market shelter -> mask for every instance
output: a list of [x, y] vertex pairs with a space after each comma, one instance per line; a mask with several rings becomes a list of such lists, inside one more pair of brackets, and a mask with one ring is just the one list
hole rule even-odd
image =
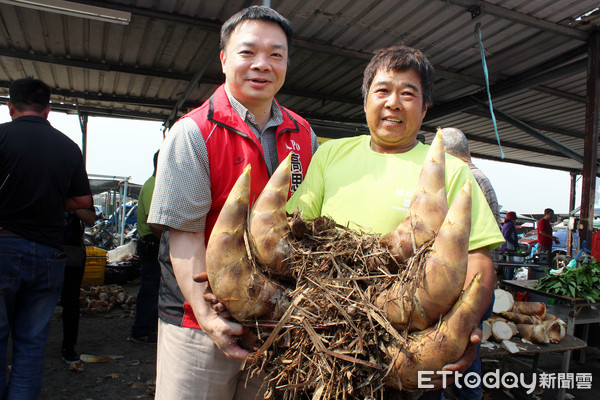
[[[583, 230], [591, 230], [591, 223], [586, 226], [593, 201], [597, 162], [599, 49], [598, 28], [600, 13], [595, 0], [542, 2], [449, 0], [331, 2], [284, 0], [266, 3], [291, 20], [296, 35], [285, 85], [277, 97], [281, 104], [307, 117], [320, 137], [342, 137], [366, 133], [360, 90], [362, 72], [375, 49], [403, 43], [421, 49], [431, 58], [436, 70], [434, 97], [421, 130], [429, 144], [437, 126], [455, 126], [466, 132], [474, 157], [566, 171], [583, 176]], [[35, 1], [1, 0], [0, 5], [0, 95], [6, 95], [10, 81], [30, 75], [43, 80], [53, 88], [53, 109], [79, 114], [85, 136], [87, 117], [97, 115], [162, 121], [167, 128], [185, 112], [201, 104], [223, 80], [218, 57], [219, 30], [222, 22], [245, 6], [262, 2], [239, 1], [221, 2], [186, 0], [181, 1], [161, 0], [150, 3], [143, 0], [78, 1], [42, 0]]]

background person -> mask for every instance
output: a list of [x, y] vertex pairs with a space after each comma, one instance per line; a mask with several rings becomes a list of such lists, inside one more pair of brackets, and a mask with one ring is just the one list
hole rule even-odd
[[499, 207], [496, 194], [491, 183], [485, 174], [477, 167], [473, 164], [467, 139], [463, 132], [456, 128], [450, 127], [442, 129], [443, 133], [444, 151], [458, 158], [467, 164], [485, 197], [495, 219], [499, 222]]
[[251, 165], [251, 200], [256, 198], [278, 165], [293, 149], [294, 155], [291, 191], [301, 182], [318, 142], [307, 121], [291, 111], [280, 106], [273, 98], [285, 81], [293, 32], [289, 22], [269, 7], [255, 6], [240, 11], [225, 22], [221, 29], [220, 58], [225, 81], [208, 101], [182, 118], [172, 127], [160, 151], [155, 187], [148, 222], [164, 229], [159, 252], [162, 274], [159, 296], [159, 320], [156, 392], [156, 399], [212, 399], [219, 400], [256, 398], [262, 377], [254, 377], [247, 382], [240, 368], [248, 352], [237, 345], [237, 337], [245, 332], [242, 325], [219, 315], [204, 298], [206, 283], [195, 283], [192, 277], [206, 270], [205, 261], [206, 244], [214, 224], [231, 188], [245, 167]]
[[[329, 216], [339, 224], [360, 230], [371, 229], [373, 233], [385, 234], [395, 229], [405, 217], [429, 148], [417, 140], [417, 135], [430, 103], [434, 77], [433, 67], [421, 51], [405, 46], [398, 46], [377, 51], [364, 72], [363, 86], [364, 108], [370, 135], [327, 141], [315, 153], [305, 180], [287, 204], [288, 213], [300, 208], [304, 218], [314, 218], [321, 215]], [[482, 273], [482, 283], [487, 290], [479, 305], [478, 312], [479, 320], [489, 308], [496, 283], [496, 276], [488, 252], [504, 242], [495, 219], [478, 185], [472, 185], [472, 226], [470, 236], [466, 287], [477, 273]], [[450, 205], [467, 180], [474, 180], [466, 164], [452, 156], [446, 156], [446, 192]], [[477, 357], [476, 343], [481, 340], [481, 330], [474, 329], [471, 339], [472, 343], [461, 360], [446, 369], [464, 371]], [[441, 391], [425, 395], [429, 398], [441, 396]]]
[[[63, 242], [63, 247], [67, 255], [66, 265], [64, 272], [64, 283], [61, 291], [60, 302], [62, 307], [63, 335], [61, 350], [61, 357], [71, 369], [80, 372], [84, 369], [79, 357], [75, 350], [75, 346], [77, 342], [80, 313], [80, 289], [85, 270], [86, 256], [86, 250], [83, 237], [85, 225], [93, 225], [95, 221], [95, 209], [79, 209], [69, 212], [65, 212], [65, 230]], [[74, 363], [78, 363], [75, 369]]]
[[[539, 261], [538, 266], [533, 266], [529, 267], [529, 273], [528, 278], [537, 280], [546, 275], [551, 263], [552, 245], [554, 243], [559, 243], [558, 238], [552, 235], [553, 232], [551, 224], [555, 217], [554, 211], [550, 208], [546, 208], [544, 211], [544, 215], [537, 223], [536, 227], [538, 236], [537, 252], [539, 256]], [[530, 294], [529, 298], [538, 298]], [[540, 301], [539, 299], [537, 300], [530, 300], [533, 301]]]
[[[473, 164], [467, 139], [463, 132], [456, 128], [450, 127], [442, 129], [443, 134], [444, 150], [445, 152], [458, 158], [467, 164], [477, 183], [484, 195], [487, 203], [496, 221], [499, 222], [499, 208], [496, 194], [491, 183], [485, 174]], [[473, 387], [464, 384], [464, 379], [460, 378], [457, 383], [452, 385], [452, 392], [460, 399], [479, 399], [482, 395], [481, 386]], [[465, 375], [471, 372], [474, 372], [481, 376], [481, 360], [479, 354], [480, 346], [478, 343], [477, 348], [477, 355], [472, 365], [465, 371]], [[494, 299], [492, 293], [492, 299], [480, 322], [479, 328], [482, 328], [481, 322], [488, 319], [492, 313]], [[494, 270], [498, 271], [497, 256], [497, 250], [495, 249], [489, 253], [493, 264]]]
[[136, 301], [136, 315], [128, 341], [140, 343], [155, 343], [157, 339], [158, 321], [158, 294], [160, 283], [161, 273], [158, 255], [161, 232], [147, 224], [147, 218], [150, 207], [155, 184], [155, 180], [159, 151], [153, 156], [154, 170], [152, 176], [147, 179], [140, 192], [137, 213], [137, 226], [139, 237], [137, 248], [137, 252], [141, 259], [141, 280]]
[[[502, 230], [501, 231], [505, 239], [505, 243], [499, 247], [500, 249], [506, 252], [512, 252], [516, 251], [519, 247], [518, 238], [514, 221], [515, 222], [517, 218], [515, 211], [510, 211], [506, 213], [505, 221], [502, 226]], [[504, 274], [506, 279], [511, 281], [514, 277], [514, 268], [508, 267], [504, 269]]]
[[[40, 392], [44, 366], [45, 346], [48, 335], [50, 317], [57, 304], [63, 283], [66, 255], [62, 250], [65, 210], [86, 209], [93, 206], [89, 183], [80, 149], [72, 140], [51, 126], [47, 119], [50, 109], [50, 88], [40, 80], [25, 77], [10, 84], [8, 107], [12, 122], [0, 125], [0, 283], [0, 375], [0, 394], [3, 399], [36, 399]], [[12, 359], [10, 376], [7, 381], [7, 351], [9, 334], [12, 336]]]

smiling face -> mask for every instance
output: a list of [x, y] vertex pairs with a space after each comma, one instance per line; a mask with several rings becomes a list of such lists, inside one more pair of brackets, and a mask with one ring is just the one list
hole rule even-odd
[[371, 147], [374, 151], [382, 153], [401, 153], [411, 150], [417, 143], [416, 137], [427, 110], [427, 105], [424, 106], [423, 94], [420, 75], [415, 71], [411, 69], [402, 71], [386, 70], [379, 70], [375, 75], [367, 94], [364, 108], [371, 135]]
[[226, 78], [226, 86], [230, 94], [234, 97], [254, 114], [270, 109], [273, 98], [284, 83], [288, 58], [288, 48], [286, 35], [280, 26], [275, 23], [261, 20], [249, 20], [239, 24], [232, 33], [225, 47], [220, 56], [223, 72]]

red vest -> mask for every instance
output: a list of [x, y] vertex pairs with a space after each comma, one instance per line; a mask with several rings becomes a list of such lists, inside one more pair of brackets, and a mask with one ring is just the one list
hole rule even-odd
[[[223, 85], [218, 88], [210, 99], [198, 108], [185, 115], [197, 124], [203, 136], [207, 148], [210, 170], [212, 204], [207, 216], [205, 235], [207, 243], [219, 213], [230, 191], [246, 165], [251, 164], [251, 185], [250, 206], [254, 202], [268, 181], [269, 177], [261, 144], [252, 131], [231, 106]], [[280, 163], [291, 151], [295, 152], [292, 158], [292, 174], [289, 197], [303, 180], [312, 156], [312, 146], [310, 125], [303, 118], [289, 110], [278, 105], [283, 115], [283, 122], [277, 127], [276, 134], [277, 155]], [[199, 328], [189, 303], [184, 304], [185, 313], [183, 317], [182, 326], [194, 328]]]
[[[223, 85], [215, 91], [211, 98], [200, 107], [184, 116], [192, 119], [198, 125], [207, 147], [210, 169], [212, 203], [207, 218], [205, 234], [207, 242], [218, 215], [231, 189], [247, 164], [251, 164], [251, 188], [250, 205], [258, 197], [269, 178], [262, 147], [252, 130], [241, 118], [231, 106]], [[312, 156], [312, 145], [309, 124], [302, 117], [279, 105], [283, 115], [283, 123], [278, 126], [276, 132], [277, 153], [280, 163], [292, 150], [294, 154], [292, 161], [292, 176], [289, 195], [294, 192], [303, 180]]]

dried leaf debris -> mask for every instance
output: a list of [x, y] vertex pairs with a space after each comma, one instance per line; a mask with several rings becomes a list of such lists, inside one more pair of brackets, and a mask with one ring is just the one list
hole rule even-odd
[[424, 255], [430, 247], [430, 242], [423, 246], [406, 266], [390, 265], [391, 257], [388, 250], [380, 245], [376, 235], [361, 234], [337, 224], [324, 216], [306, 222], [306, 233], [301, 241], [293, 240], [292, 270], [297, 283], [292, 295], [292, 305], [281, 319], [270, 323], [261, 320], [254, 325], [257, 338], [253, 345], [255, 351], [247, 366], [254, 372], [262, 371], [267, 374], [265, 398], [285, 400], [310, 397], [314, 399], [383, 399], [383, 387], [391, 360], [385, 350], [388, 342], [405, 343], [408, 333], [398, 331], [389, 323], [381, 310], [373, 305], [378, 295], [398, 280], [407, 282], [404, 296], [413, 294], [422, 276]]

